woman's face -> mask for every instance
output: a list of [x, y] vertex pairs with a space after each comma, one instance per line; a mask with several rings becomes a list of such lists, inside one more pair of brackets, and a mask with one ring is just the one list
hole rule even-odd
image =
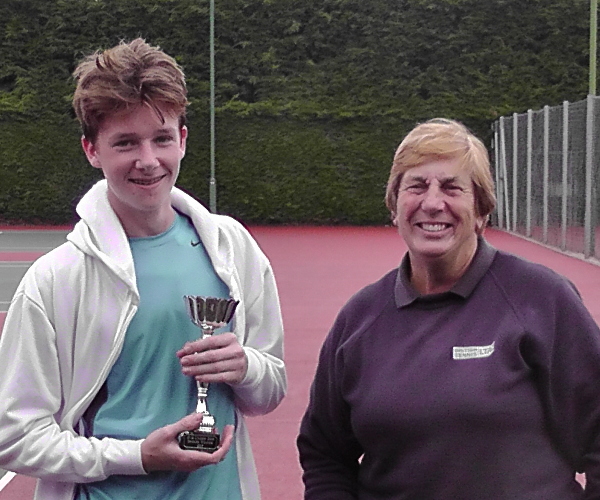
[[457, 159], [440, 159], [427, 162], [404, 173], [399, 188], [395, 223], [408, 247], [412, 262], [420, 261], [425, 263], [429, 261], [442, 259], [460, 266], [464, 264], [464, 256], [471, 257], [477, 245], [477, 226], [483, 224], [483, 218], [476, 214], [473, 184], [470, 174], [461, 167]]

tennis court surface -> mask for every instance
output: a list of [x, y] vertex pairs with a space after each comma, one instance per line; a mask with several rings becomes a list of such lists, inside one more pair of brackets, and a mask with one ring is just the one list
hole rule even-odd
[[[277, 410], [267, 416], [251, 418], [249, 422], [261, 484], [263, 500], [302, 500], [301, 470], [298, 464], [295, 442], [299, 422], [308, 399], [309, 386], [313, 375], [320, 346], [339, 309], [358, 289], [382, 276], [385, 272], [397, 266], [406, 248], [394, 228], [316, 227], [250, 227], [251, 231], [272, 262], [278, 282], [286, 334], [285, 341], [285, 355], [289, 378], [288, 396]], [[548, 266], [572, 280], [578, 288], [596, 321], [600, 324], [600, 266], [562, 254], [537, 244], [490, 228], [486, 233], [487, 240], [494, 246]], [[64, 241], [66, 230], [27, 231], [0, 229], [0, 325], [4, 319], [7, 307], [18, 281], [33, 259]], [[28, 500], [33, 497], [34, 479], [18, 475], [7, 482], [8, 475], [0, 479], [0, 500]]]

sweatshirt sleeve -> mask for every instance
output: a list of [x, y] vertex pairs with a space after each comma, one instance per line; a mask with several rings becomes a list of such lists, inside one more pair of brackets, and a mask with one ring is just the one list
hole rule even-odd
[[141, 461], [141, 441], [87, 438], [79, 436], [73, 429], [61, 428], [56, 418], [64, 408], [64, 394], [61, 388], [61, 370], [59, 366], [54, 328], [42, 306], [20, 289], [14, 297], [8, 312], [0, 341], [0, 364], [3, 368], [2, 381], [0, 385], [0, 467], [22, 474], [64, 482], [86, 482], [102, 480], [113, 474], [145, 474]]
[[314, 379], [311, 387], [309, 404], [301, 422], [300, 431], [297, 441], [305, 488], [305, 500], [352, 500], [357, 498], [357, 492], [359, 461], [362, 451], [360, 446], [353, 434], [350, 419], [350, 410], [342, 395], [341, 382], [345, 368], [340, 347], [348, 323], [342, 310], [322, 346]]
[[239, 223], [235, 223], [237, 228], [235, 236], [237, 249], [236, 268], [241, 284], [242, 303], [245, 319], [244, 330], [241, 334], [243, 347], [248, 361], [248, 369], [244, 380], [240, 383], [232, 386], [236, 397], [236, 405], [245, 415], [262, 415], [273, 411], [281, 402], [287, 391], [287, 377], [283, 358], [284, 341], [283, 324], [277, 287], [273, 271], [267, 258], [251, 236]]
[[523, 348], [524, 357], [532, 366], [547, 413], [550, 431], [562, 452], [577, 471], [586, 473], [585, 499], [600, 499], [600, 329], [584, 305], [575, 287], [564, 279], [546, 288], [545, 295], [551, 298], [546, 306], [524, 318], [531, 333]]

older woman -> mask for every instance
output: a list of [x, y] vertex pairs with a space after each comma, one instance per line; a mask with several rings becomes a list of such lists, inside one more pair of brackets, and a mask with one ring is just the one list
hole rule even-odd
[[[308, 407], [302, 421], [298, 444], [307, 500], [567, 500], [600, 498], [600, 331], [573, 286], [567, 279], [544, 267], [492, 248], [481, 235], [495, 203], [487, 153], [483, 144], [458, 122], [438, 118], [417, 126], [398, 147], [387, 187], [386, 203], [409, 250], [398, 268], [356, 294], [342, 309], [322, 348]], [[588, 473], [586, 492], [575, 479], [576, 470]]]

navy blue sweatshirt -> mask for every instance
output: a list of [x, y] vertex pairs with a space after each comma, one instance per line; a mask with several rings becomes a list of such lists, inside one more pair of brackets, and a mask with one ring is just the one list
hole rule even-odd
[[[408, 255], [399, 268], [356, 294], [342, 309], [322, 347], [308, 407], [302, 421], [298, 443], [307, 500], [555, 500], [600, 499], [600, 331], [584, 305], [571, 282], [547, 268], [497, 250], [480, 238], [474, 261], [450, 292], [420, 297], [410, 284]], [[574, 477], [576, 471], [587, 473], [587, 485], [585, 493]]]

